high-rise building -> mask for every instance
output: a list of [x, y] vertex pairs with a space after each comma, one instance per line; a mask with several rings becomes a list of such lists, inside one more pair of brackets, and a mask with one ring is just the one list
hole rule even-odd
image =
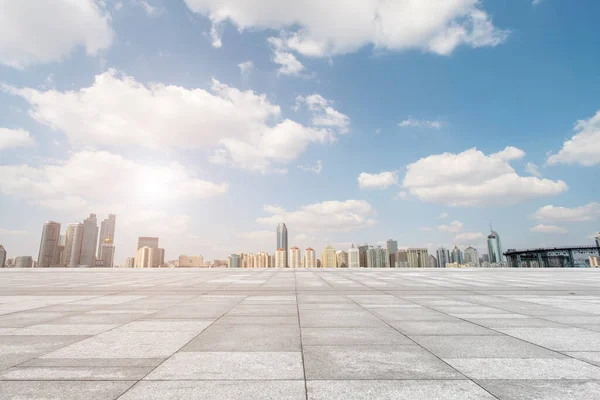
[[398, 246], [397, 241], [396, 241], [392, 239], [388, 239], [386, 243], [387, 257], [387, 263], [389, 267], [395, 267], [395, 263], [396, 259], [395, 259], [397, 251], [398, 251]]
[[59, 243], [61, 224], [53, 221], [48, 221], [44, 223], [42, 233], [38, 257], [38, 267], [48, 267], [54, 263], [56, 249]]
[[451, 262], [461, 264], [463, 264], [463, 256], [461, 251], [455, 244], [455, 246], [452, 251], [451, 256]]
[[290, 261], [289, 266], [292, 268], [301, 268], [301, 253], [299, 248], [295, 246], [290, 249]]
[[447, 264], [451, 262], [450, 252], [442, 247], [437, 250], [437, 254], [438, 266], [440, 268], [445, 268]]
[[340, 268], [348, 268], [348, 254], [347, 252], [342, 250], [343, 251], [338, 251], [336, 255], [337, 261], [337, 267]]
[[67, 224], [67, 230], [65, 236], [65, 248], [63, 253], [64, 255], [62, 264], [69, 267], [73, 267], [81, 264], [80, 262], [84, 229], [84, 225], [78, 222], [76, 223]]
[[204, 265], [204, 261], [202, 256], [201, 255], [197, 256], [194, 256], [180, 255], [178, 261], [178, 267], [182, 268], [199, 267], [203, 267]]
[[432, 268], [436, 268], [438, 267], [438, 263], [436, 257], [432, 255], [429, 255], [429, 267]]
[[492, 230], [488, 236], [487, 241], [488, 246], [489, 262], [492, 263], [500, 263], [504, 261], [502, 247], [500, 237], [498, 233]]
[[275, 267], [278, 268], [286, 268], [287, 266], [287, 252], [286, 250], [282, 248], [278, 248], [275, 254]]
[[429, 265], [429, 259], [428, 250], [424, 248], [407, 248], [408, 267], [413, 268], [427, 268]]
[[479, 261], [478, 251], [474, 248], [470, 246], [464, 250], [464, 260], [463, 260], [465, 264], [472, 264], [470, 265], [474, 267], [478, 267], [480, 266]]
[[354, 247], [353, 243], [352, 246], [348, 251], [348, 267], [351, 268], [359, 268], [360, 266], [360, 260], [359, 249]]
[[321, 261], [322, 259], [322, 268], [336, 268], [337, 266], [337, 261], [336, 252], [334, 248], [330, 245], [327, 245], [323, 251]]
[[383, 268], [387, 266], [386, 261], [387, 249], [385, 249], [380, 246], [376, 247], [368, 247], [366, 256], [367, 260], [367, 268]]
[[4, 247], [0, 244], [0, 268], [4, 268], [6, 266], [7, 252]]
[[114, 264], [114, 258], [115, 248], [112, 239], [109, 233], [101, 245], [100, 260], [102, 260], [102, 266], [105, 268], [113, 268]]
[[307, 268], [317, 268], [316, 256], [315, 253], [314, 249], [313, 249], [309, 247], [305, 250], [304, 257], [304, 267]]
[[402, 249], [397, 251], [395, 257], [395, 267], [400, 268], [405, 268], [409, 267], [408, 258], [408, 254], [407, 250]]
[[144, 246], [137, 250], [135, 258], [135, 268], [152, 268], [152, 263], [151, 252], [152, 248], [147, 246]]
[[97, 257], [101, 259], [101, 246], [109, 235], [114, 244], [115, 235], [116, 219], [116, 214], [109, 214], [107, 218], [102, 221], [100, 226], [99, 243]]
[[83, 221], [83, 235], [81, 249], [81, 255], [79, 264], [82, 265], [95, 266], [95, 260], [96, 252], [98, 241], [98, 230], [97, 219], [95, 214], [90, 214], [90, 216]]
[[367, 259], [367, 251], [369, 247], [368, 245], [358, 246], [359, 252], [359, 261], [360, 267], [366, 268], [368, 266]]
[[136, 251], [143, 247], [158, 248], [159, 244], [159, 238], [155, 237], [138, 237], [137, 242]]
[[15, 268], [32, 268], [34, 265], [33, 257], [29, 256], [19, 256], [15, 258]]
[[277, 239], [277, 252], [280, 248], [285, 251], [285, 259], [282, 268], [288, 267], [288, 232], [285, 223], [279, 223], [277, 227], [276, 233]]

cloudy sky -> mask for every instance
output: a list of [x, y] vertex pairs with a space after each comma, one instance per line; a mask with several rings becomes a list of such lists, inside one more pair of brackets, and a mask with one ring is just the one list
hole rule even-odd
[[66, 223], [83, 220], [91, 211], [103, 219], [109, 212], [117, 213], [117, 262], [134, 253], [136, 236], [159, 236], [170, 260], [181, 254], [202, 254], [206, 259], [223, 258], [234, 251], [275, 251], [275, 228], [279, 221], [287, 222], [291, 245], [321, 249], [330, 241], [338, 250], [354, 243], [378, 244], [391, 237], [404, 247], [473, 246], [483, 249], [490, 221], [501, 236], [505, 248], [591, 243], [590, 235], [600, 229], [600, 54], [598, 49], [600, 3], [595, 1], [523, 0], [506, 1], [448, 0], [329, 0], [326, 6], [318, 0], [105, 0], [0, 0], [0, 241], [11, 255], [37, 255], [42, 224], [47, 219]]

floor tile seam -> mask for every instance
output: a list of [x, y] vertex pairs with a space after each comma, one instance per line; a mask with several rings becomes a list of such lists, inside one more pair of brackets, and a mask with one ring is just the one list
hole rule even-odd
[[308, 390], [306, 369], [306, 365], [304, 355], [304, 349], [302, 335], [302, 328], [300, 318], [300, 313], [298, 300], [297, 281], [297, 274], [295, 269], [294, 272], [294, 290], [296, 301], [297, 316], [298, 328], [300, 337], [300, 346], [301, 358], [303, 374], [304, 388], [305, 396], [305, 400], [309, 400], [308, 395]]

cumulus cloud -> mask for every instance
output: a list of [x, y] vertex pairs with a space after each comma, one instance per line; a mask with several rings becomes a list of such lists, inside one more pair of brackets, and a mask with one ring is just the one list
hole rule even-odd
[[447, 213], [441, 213], [438, 217], [438, 219], [443, 219], [448, 218], [449, 214]]
[[329, 0], [326, 8], [321, 1], [314, 0], [298, 2], [294, 1], [266, 0], [251, 2], [244, 0], [184, 0], [191, 11], [209, 17], [214, 27], [221, 27], [227, 20], [241, 32], [245, 30], [279, 30], [282, 47], [306, 56], [321, 57], [354, 52], [370, 44], [376, 48], [397, 51], [417, 49], [448, 56], [457, 46], [464, 45], [472, 47], [495, 46], [503, 42], [508, 35], [508, 31], [496, 28], [478, 0], [419, 0], [391, 0]]
[[107, 48], [112, 44], [114, 33], [110, 25], [110, 16], [106, 10], [103, 2], [92, 0], [42, 0], [26, 1], [0, 0], [0, 63], [12, 67], [21, 69], [33, 64], [55, 62], [61, 60], [70, 54], [78, 46], [84, 47], [88, 55], [96, 55], [99, 51]]
[[526, 154], [522, 150], [507, 146], [503, 151], [488, 155], [474, 148], [470, 149], [458, 154], [447, 153], [425, 157], [407, 166], [407, 172], [402, 184], [415, 196], [422, 200], [454, 206], [483, 206], [519, 203], [530, 199], [555, 195], [566, 191], [568, 187], [563, 181], [555, 181], [533, 177], [520, 177], [511, 165], [510, 161], [521, 158]]
[[547, 161], [548, 165], [563, 164], [579, 164], [585, 166], [592, 166], [600, 163], [600, 111], [597, 111], [595, 115], [587, 120], [579, 120], [575, 125], [574, 130], [576, 133], [572, 138], [564, 142], [563, 146], [559, 153], [554, 155], [550, 155]]
[[404, 120], [398, 124], [401, 127], [405, 128], [405, 127], [428, 128], [440, 129], [442, 124], [440, 121], [432, 120], [417, 120], [410, 118], [405, 120]]
[[397, 183], [397, 174], [394, 172], [386, 171], [376, 174], [371, 174], [363, 172], [357, 178], [360, 189], [385, 189]]
[[242, 75], [248, 75], [253, 70], [254, 66], [254, 65], [253, 61], [249, 60], [250, 61], [241, 62], [243, 63], [238, 64], [238, 66]]
[[323, 127], [335, 128], [339, 133], [344, 134], [349, 132], [350, 118], [346, 115], [338, 111], [332, 107], [333, 102], [324, 98], [318, 94], [313, 94], [308, 96], [298, 96], [296, 99], [296, 110], [305, 105], [313, 114], [312, 121], [313, 125]]
[[539, 170], [538, 166], [536, 164], [529, 162], [528, 162], [525, 167], [525, 172], [526, 172], [531, 175], [540, 178], [544, 177], [543, 176]]
[[566, 207], [559, 207], [551, 205], [547, 205], [542, 207], [535, 212], [534, 217], [539, 220], [570, 222], [593, 221], [600, 217], [600, 203], [592, 202], [583, 206], [570, 208]]
[[540, 224], [536, 226], [531, 228], [530, 227], [530, 231], [542, 233], [557, 234], [565, 234], [568, 232], [565, 228], [553, 225], [548, 225]]
[[272, 57], [273, 62], [279, 65], [278, 74], [289, 76], [302, 76], [305, 71], [305, 66], [298, 60], [294, 54], [286, 50], [281, 39], [272, 37], [268, 39], [271, 45], [273, 54]]
[[18, 147], [26, 147], [33, 146], [35, 143], [34, 139], [31, 137], [28, 131], [21, 129], [15, 129], [1, 128], [0, 126], [0, 150]]
[[408, 193], [404, 191], [400, 191], [395, 197], [394, 195], [394, 200], [407, 200], [408, 198]]
[[318, 160], [316, 164], [314, 166], [312, 165], [298, 165], [298, 168], [304, 171], [308, 172], [312, 172], [318, 175], [321, 174], [323, 168], [322, 161]]
[[462, 231], [463, 227], [463, 223], [457, 220], [453, 220], [450, 224], [446, 225], [442, 225], [438, 226], [438, 231], [444, 233], [458, 233]]
[[[168, 148], [203, 148], [216, 150], [213, 160], [252, 170], [264, 172], [271, 168], [272, 163], [287, 163], [295, 159], [312, 143], [331, 143], [344, 127], [317, 119], [314, 126], [306, 126], [289, 119], [282, 119], [280, 106], [270, 103], [266, 96], [250, 91], [242, 91], [213, 79], [210, 91], [198, 88], [192, 89], [158, 83], [143, 84], [128, 76], [112, 69], [96, 76], [93, 85], [76, 91], [40, 90], [29, 88], [19, 88], [3, 85], [4, 90], [24, 98], [31, 106], [30, 115], [39, 122], [66, 134], [72, 142], [88, 145], [125, 146], [138, 146], [161, 149]], [[325, 106], [322, 111], [326, 116], [329, 106]]]
[[271, 216], [258, 218], [257, 222], [262, 225], [275, 226], [281, 221], [285, 221], [288, 227], [297, 231], [309, 232], [328, 231], [347, 231], [358, 228], [366, 227], [375, 224], [375, 221], [370, 217], [376, 213], [373, 208], [368, 202], [361, 200], [348, 200], [344, 201], [327, 201], [303, 206], [294, 211], [288, 211], [278, 206], [266, 205], [263, 209]]

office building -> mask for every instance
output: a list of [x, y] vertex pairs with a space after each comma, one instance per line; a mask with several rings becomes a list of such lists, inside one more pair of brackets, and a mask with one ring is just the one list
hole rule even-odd
[[287, 268], [287, 252], [286, 250], [282, 248], [278, 248], [275, 254], [275, 268]]
[[340, 268], [348, 268], [348, 254], [347, 252], [342, 250], [343, 251], [338, 251], [336, 255], [337, 261], [337, 267]]
[[7, 252], [4, 247], [0, 244], [0, 268], [4, 268], [6, 265], [7, 256]]
[[452, 251], [451, 256], [451, 262], [459, 264], [463, 264], [463, 256], [461, 251], [455, 244], [455, 246]]
[[32, 268], [33, 266], [33, 257], [29, 256], [19, 256], [15, 258], [15, 268]]
[[83, 221], [83, 236], [82, 240], [80, 261], [79, 264], [82, 265], [94, 266], [98, 241], [98, 230], [97, 219], [95, 214], [90, 214], [90, 216]]
[[367, 268], [383, 268], [387, 267], [386, 258], [387, 253], [387, 249], [385, 249], [380, 246], [376, 247], [369, 247], [367, 250]]
[[114, 264], [114, 259], [115, 247], [111, 238], [108, 234], [101, 246], [100, 259], [104, 268], [113, 268]]
[[159, 246], [159, 238], [155, 237], [138, 237], [137, 241], [136, 250], [136, 251], [143, 247], [158, 248]]
[[135, 258], [133, 257], [127, 257], [124, 266], [127, 268], [134, 268], [135, 266]]
[[408, 258], [408, 254], [407, 250], [402, 249], [397, 251], [395, 257], [395, 267], [398, 268], [407, 268], [409, 267]]
[[237, 254], [231, 254], [229, 258], [229, 268], [240, 268], [240, 262], [241, 260], [239, 255]]
[[429, 259], [428, 250], [423, 248], [408, 248], [407, 251], [408, 267], [413, 268], [425, 268], [429, 266]]
[[152, 268], [152, 263], [151, 252], [152, 248], [147, 246], [144, 246], [137, 250], [135, 258], [135, 268]]
[[317, 268], [316, 256], [315, 253], [314, 249], [313, 249], [309, 247], [305, 250], [304, 257], [304, 267], [307, 268]]
[[600, 232], [598, 232], [595, 237], [595, 242], [597, 247], [600, 249]]
[[301, 252], [299, 248], [295, 246], [290, 249], [290, 259], [289, 266], [292, 268], [301, 268], [302, 264], [301, 263]]
[[438, 267], [438, 263], [436, 257], [432, 255], [429, 255], [429, 267], [432, 268], [436, 268]]
[[321, 261], [322, 265], [322, 268], [336, 268], [337, 266], [337, 261], [336, 252], [334, 248], [330, 245], [327, 245], [325, 249], [323, 250], [322, 255]]
[[360, 260], [359, 249], [354, 247], [353, 243], [351, 249], [348, 250], [348, 267], [351, 268], [359, 268], [360, 266]]
[[48, 267], [54, 263], [56, 250], [59, 243], [61, 224], [53, 221], [46, 221], [43, 226], [39, 251], [38, 258], [38, 267]]
[[489, 262], [493, 264], [494, 263], [502, 263], [504, 259], [503, 258], [503, 254], [501, 242], [499, 234], [491, 229], [491, 233], [488, 235], [487, 240], [488, 248]]
[[110, 236], [114, 244], [115, 235], [116, 219], [116, 214], [109, 214], [107, 218], [102, 221], [100, 227], [99, 242], [99, 246], [97, 256], [99, 258], [101, 258], [101, 246], [106, 238]]
[[395, 263], [396, 259], [395, 259], [397, 251], [398, 251], [398, 246], [397, 241], [396, 241], [392, 239], [388, 239], [386, 243], [387, 256], [387, 262], [389, 267], [395, 267]]
[[451, 262], [450, 252], [442, 247], [437, 250], [437, 254], [438, 266], [440, 268], [445, 268], [447, 264]]
[[480, 267], [478, 251], [474, 248], [470, 246], [465, 249], [463, 259], [464, 257], [464, 262], [465, 264], [469, 264], [474, 267]]
[[280, 223], [277, 227], [276, 233], [277, 239], [277, 252], [281, 249], [285, 251], [285, 257], [284, 262], [282, 268], [288, 267], [288, 232], [285, 223]]
[[70, 267], [80, 265], [80, 260], [82, 247], [82, 243], [84, 230], [84, 225], [78, 222], [76, 223], [72, 223], [67, 225], [67, 230], [65, 236], [65, 241], [64, 258], [61, 264]]
[[590, 256], [589, 259], [589, 263], [591, 268], [599, 268], [600, 266], [600, 257], [598, 256]]
[[360, 267], [366, 268], [367, 266], [367, 251], [369, 247], [368, 245], [358, 246], [359, 252], [359, 261]]
[[178, 267], [182, 268], [203, 267], [204, 265], [204, 261], [202, 255], [194, 256], [180, 255], [178, 261]]

